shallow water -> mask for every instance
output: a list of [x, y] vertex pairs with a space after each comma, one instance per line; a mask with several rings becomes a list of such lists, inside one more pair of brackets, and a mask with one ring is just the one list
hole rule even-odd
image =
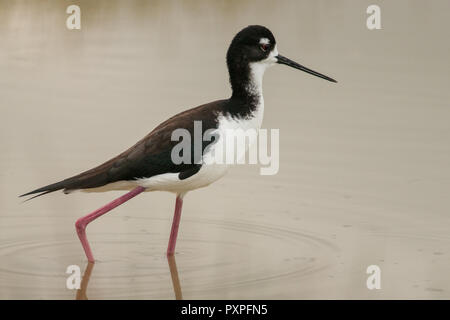
[[[450, 299], [450, 197], [450, 106], [450, 50], [448, 22], [449, 1], [378, 1], [382, 9], [382, 30], [370, 31], [365, 27], [367, 1], [331, 1], [230, 1], [200, 1], [185, 3], [174, 1], [81, 1], [82, 30], [69, 32], [65, 26], [67, 2], [0, 1], [0, 147], [0, 299], [29, 299], [74, 298], [199, 299], [270, 298], [274, 299], [359, 298], [369, 299], [392, 298]], [[233, 35], [244, 25], [262, 23], [274, 31], [280, 53], [339, 80], [335, 85], [280, 65], [268, 71], [264, 78], [265, 116], [263, 127], [280, 129], [280, 172], [275, 176], [261, 176], [257, 166], [239, 166], [214, 185], [186, 195], [175, 261], [168, 261], [165, 256], [175, 198], [169, 193], [145, 193], [88, 226], [88, 234], [97, 262], [90, 268], [80, 291], [66, 289], [66, 266], [79, 265], [83, 273], [88, 265], [73, 226], [76, 219], [120, 195], [120, 191], [101, 194], [55, 193], [23, 204], [17, 195], [88, 169], [123, 151], [165, 119], [182, 110], [229, 95], [224, 53]], [[374, 264], [381, 268], [381, 290], [366, 289], [366, 268]]]

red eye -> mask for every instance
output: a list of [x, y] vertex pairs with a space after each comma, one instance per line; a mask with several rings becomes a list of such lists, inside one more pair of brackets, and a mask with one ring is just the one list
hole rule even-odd
[[260, 44], [260, 47], [263, 52], [265, 52], [269, 49], [270, 45], [268, 44]]

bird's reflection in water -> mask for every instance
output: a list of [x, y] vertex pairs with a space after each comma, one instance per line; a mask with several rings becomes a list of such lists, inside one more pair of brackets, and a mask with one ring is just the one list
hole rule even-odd
[[182, 300], [182, 294], [181, 287], [178, 274], [175, 257], [174, 255], [167, 256], [170, 271], [172, 280], [172, 282], [176, 300]]
[[77, 290], [76, 295], [76, 300], [88, 300], [88, 298], [86, 294], [87, 289], [89, 280], [94, 266], [94, 263], [90, 262], [88, 262], [85, 272], [84, 272], [80, 286], [80, 289]]
[[[172, 254], [172, 256], [167, 256], [172, 282], [173, 287], [176, 300], [182, 300], [182, 294], [181, 287], [175, 258]], [[94, 267], [94, 263], [88, 262], [87, 266], [84, 272], [80, 286], [80, 289], [77, 290], [75, 300], [88, 300], [87, 293], [87, 289], [90, 278]]]

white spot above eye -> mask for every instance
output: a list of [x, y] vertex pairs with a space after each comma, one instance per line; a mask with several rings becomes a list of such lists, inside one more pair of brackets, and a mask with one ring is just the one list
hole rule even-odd
[[270, 40], [267, 38], [261, 38], [259, 42], [259, 44], [270, 44]]

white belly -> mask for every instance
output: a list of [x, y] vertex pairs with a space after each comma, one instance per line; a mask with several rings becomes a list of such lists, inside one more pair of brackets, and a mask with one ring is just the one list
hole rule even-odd
[[216, 181], [225, 175], [228, 169], [228, 165], [211, 164], [213, 165], [203, 165], [197, 173], [192, 176], [182, 180], [179, 179], [179, 173], [168, 173], [154, 176], [150, 178], [140, 179], [136, 181], [138, 185], [147, 188], [148, 191], [165, 191], [183, 194], [189, 191], [204, 187], [205, 187]]
[[154, 176], [149, 178], [144, 178], [135, 180], [121, 181], [112, 183], [96, 188], [83, 189], [80, 191], [89, 192], [103, 192], [115, 190], [131, 190], [139, 186], [141, 186], [147, 189], [146, 191], [166, 191], [180, 194], [184, 194], [189, 191], [204, 187], [205, 187], [216, 181], [225, 175], [228, 169], [228, 165], [212, 164], [210, 165], [203, 165], [197, 173], [192, 176], [182, 180], [179, 179], [179, 173], [167, 173]]

